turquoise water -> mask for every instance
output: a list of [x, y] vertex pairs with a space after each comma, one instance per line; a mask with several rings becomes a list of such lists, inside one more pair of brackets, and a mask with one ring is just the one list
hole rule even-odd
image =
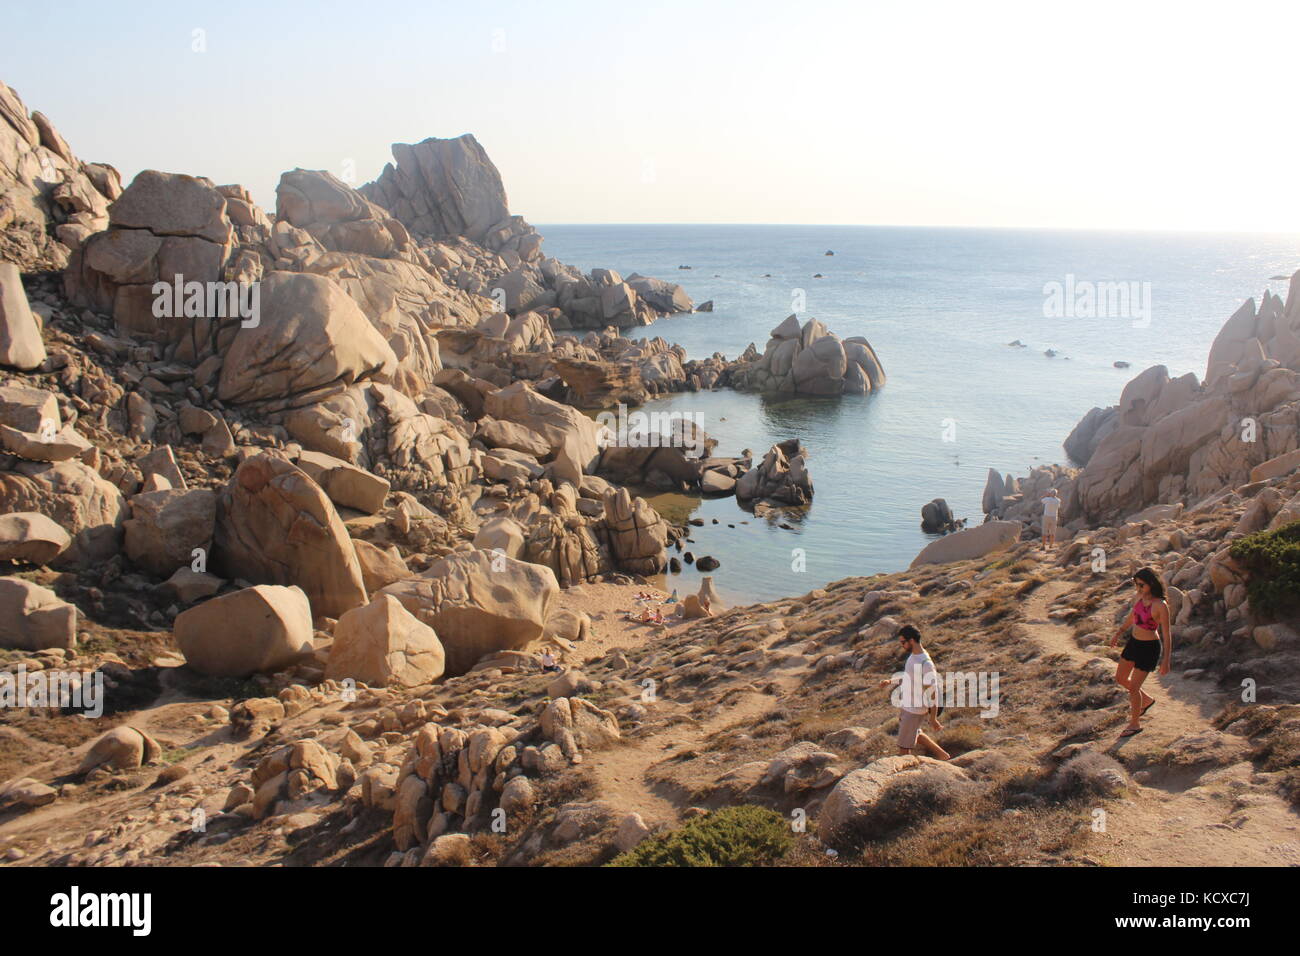
[[[866, 335], [882, 361], [889, 384], [871, 397], [779, 400], [728, 391], [678, 395], [649, 407], [697, 413], [724, 455], [749, 447], [760, 455], [774, 442], [797, 435], [808, 448], [816, 495], [812, 506], [785, 529], [747, 514], [730, 498], [699, 502], [691, 515], [707, 522], [694, 530], [695, 554], [712, 554], [723, 563], [713, 576], [725, 599], [763, 600], [801, 592], [842, 577], [904, 569], [929, 538], [919, 530], [920, 507], [934, 497], [946, 498], [957, 516], [981, 521], [980, 498], [988, 468], [1019, 474], [1038, 464], [1066, 461], [1061, 442], [1091, 406], [1114, 404], [1127, 380], [1151, 364], [1202, 376], [1210, 343], [1225, 319], [1246, 299], [1266, 289], [1285, 296], [1286, 282], [1269, 279], [1300, 269], [1300, 235], [1213, 235], [797, 226], [601, 226], [541, 225], [547, 253], [586, 270], [597, 265], [681, 282], [697, 304], [713, 298], [715, 312], [665, 318], [628, 335], [661, 335], [699, 358], [719, 351], [733, 359], [752, 341], [762, 351], [770, 330], [791, 312], [799, 289], [804, 290], [800, 320], [815, 316], [841, 337]], [[1044, 286], [1079, 282], [1134, 282], [1139, 304], [1149, 283], [1149, 313], [1132, 306], [1125, 315], [1046, 318]], [[699, 576], [688, 570], [676, 586], [693, 589]], [[794, 569], [801, 549], [805, 571]], [[1007, 347], [1018, 338], [1027, 348]]]

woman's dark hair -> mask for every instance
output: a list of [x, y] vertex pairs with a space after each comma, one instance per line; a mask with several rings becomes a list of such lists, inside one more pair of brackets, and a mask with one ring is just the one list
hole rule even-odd
[[911, 625], [905, 625], [899, 629], [896, 635], [896, 639], [900, 638], [904, 638], [921, 642], [921, 635], [918, 629]]
[[1161, 600], [1165, 599], [1165, 589], [1159, 577], [1151, 567], [1144, 567], [1137, 570], [1133, 576], [1135, 580], [1140, 580], [1148, 586], [1154, 598]]

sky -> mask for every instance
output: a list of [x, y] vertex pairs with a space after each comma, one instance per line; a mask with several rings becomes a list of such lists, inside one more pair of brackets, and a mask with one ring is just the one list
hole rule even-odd
[[379, 175], [394, 143], [474, 133], [502, 173], [512, 211], [536, 223], [667, 222], [864, 224], [1291, 232], [1300, 224], [1300, 190], [1293, 188], [1300, 133], [1293, 114], [1297, 77], [1284, 41], [1300, 33], [1300, 4], [1285, 2], [898, 2], [656, 0], [652, 3], [468, 0], [421, 2], [102, 2], [5, 0], [6, 33], [0, 78], [51, 119], [81, 159], [113, 163], [127, 181], [145, 167], [241, 183], [271, 212], [279, 174], [295, 167], [326, 169], [358, 185]]

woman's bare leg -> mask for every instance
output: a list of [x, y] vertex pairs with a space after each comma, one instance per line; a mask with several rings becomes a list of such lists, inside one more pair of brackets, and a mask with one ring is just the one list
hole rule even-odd
[[1130, 727], [1140, 727], [1140, 719], [1146, 701], [1153, 699], [1142, 692], [1141, 687], [1145, 680], [1149, 676], [1149, 672], [1133, 668], [1128, 684], [1130, 703]]
[[1132, 662], [1122, 658], [1118, 662], [1115, 678], [1117, 684], [1127, 691], [1129, 688], [1129, 678], [1133, 668]]

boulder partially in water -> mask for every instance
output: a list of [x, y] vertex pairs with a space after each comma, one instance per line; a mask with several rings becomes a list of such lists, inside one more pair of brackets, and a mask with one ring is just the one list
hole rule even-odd
[[810, 395], [867, 394], [883, 386], [886, 379], [881, 363], [866, 339], [859, 336], [841, 340], [816, 319], [810, 319], [801, 326], [796, 315], [791, 314], [773, 331], [763, 354], [747, 361], [745, 356], [731, 373], [731, 384], [737, 389]]

